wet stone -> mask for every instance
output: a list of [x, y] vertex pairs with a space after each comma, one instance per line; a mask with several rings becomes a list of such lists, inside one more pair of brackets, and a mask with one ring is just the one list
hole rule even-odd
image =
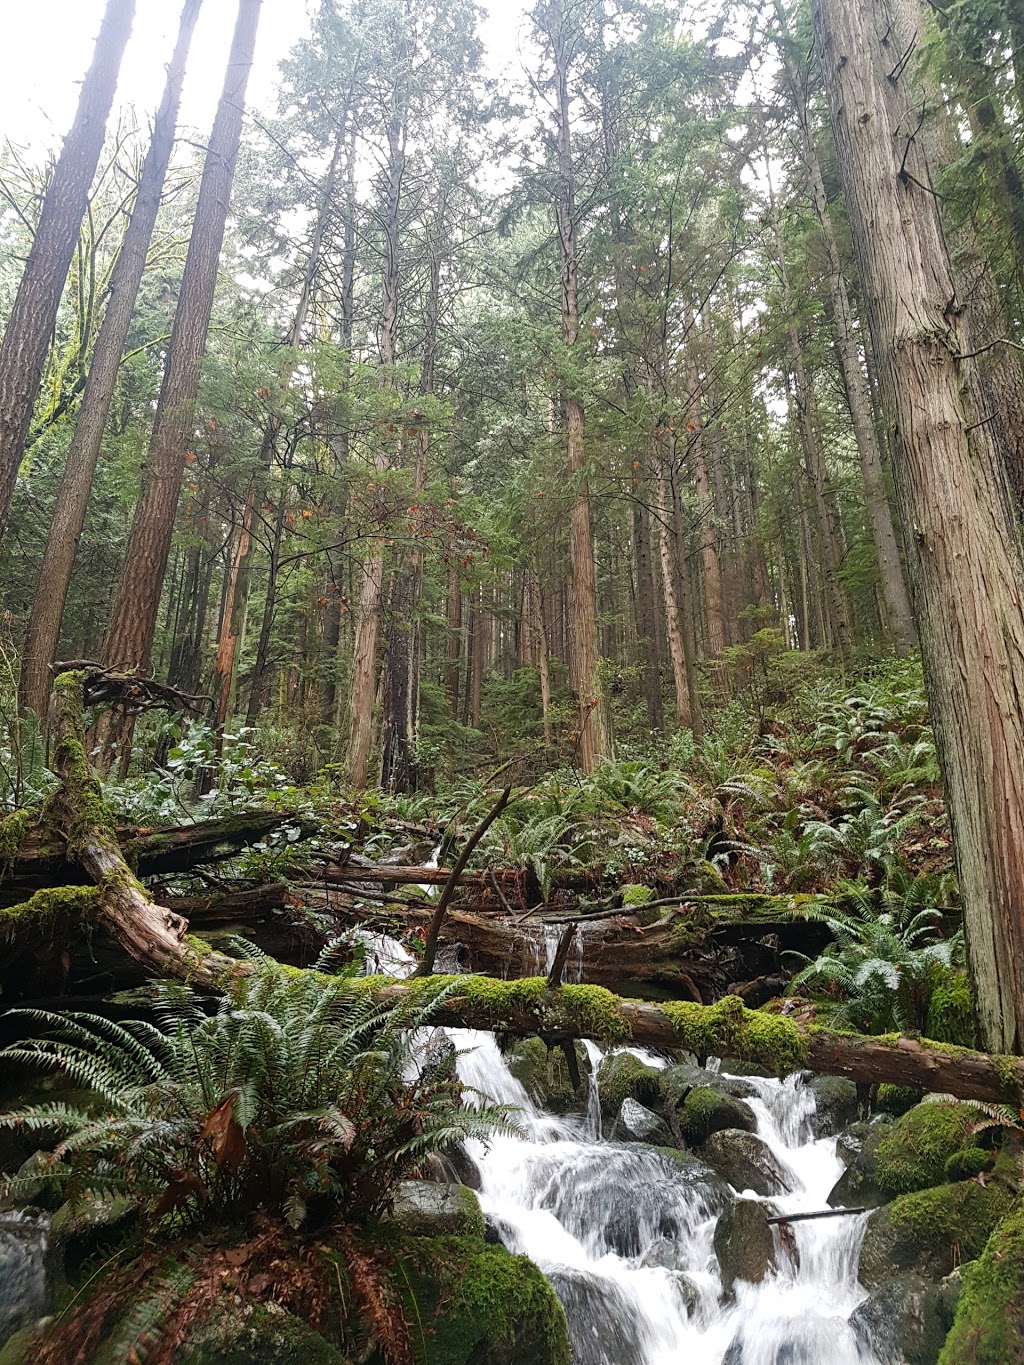
[[790, 1186], [787, 1175], [767, 1144], [756, 1134], [738, 1130], [724, 1130], [712, 1134], [701, 1150], [701, 1155], [714, 1170], [738, 1193], [749, 1189], [759, 1196], [770, 1196], [787, 1192]]
[[773, 1231], [767, 1220], [768, 1214], [761, 1204], [749, 1199], [735, 1199], [720, 1217], [715, 1228], [714, 1249], [720, 1266], [723, 1291], [728, 1296], [732, 1295], [737, 1279], [758, 1285], [777, 1268]]

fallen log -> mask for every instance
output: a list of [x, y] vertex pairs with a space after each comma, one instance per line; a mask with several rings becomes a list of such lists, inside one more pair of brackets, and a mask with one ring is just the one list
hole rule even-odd
[[436, 1021], [445, 1026], [499, 1031], [516, 1036], [540, 1036], [555, 1044], [582, 1037], [617, 1044], [631, 1043], [665, 1051], [687, 1050], [702, 1058], [721, 1055], [756, 1063], [780, 1076], [801, 1070], [844, 1077], [867, 1084], [885, 1083], [949, 1094], [964, 1099], [1020, 1105], [1024, 1092], [1024, 1058], [983, 1053], [902, 1035], [869, 1036], [835, 1033], [819, 1027], [801, 1024], [781, 1014], [747, 1009], [735, 995], [708, 1006], [686, 1001], [657, 1004], [620, 998], [597, 986], [571, 984], [550, 991], [545, 978], [504, 981], [478, 977], [435, 977], [408, 984], [395, 984], [378, 977], [369, 984], [379, 1000], [399, 1004], [413, 991], [452, 989], [437, 1010]]

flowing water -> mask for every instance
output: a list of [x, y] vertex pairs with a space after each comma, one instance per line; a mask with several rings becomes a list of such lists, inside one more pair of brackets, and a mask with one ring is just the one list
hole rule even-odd
[[[653, 1147], [603, 1140], [596, 1071], [604, 1052], [593, 1043], [585, 1043], [592, 1069], [586, 1114], [559, 1119], [538, 1109], [510, 1070], [492, 1033], [451, 1029], [462, 1083], [491, 1101], [516, 1105], [523, 1133], [469, 1145], [481, 1172], [481, 1205], [510, 1250], [526, 1254], [548, 1275], [566, 1308], [573, 1348], [573, 1365], [879, 1365], [873, 1350], [856, 1337], [847, 1320], [865, 1296], [856, 1279], [864, 1218], [851, 1216], [792, 1223], [788, 1238], [776, 1233], [778, 1270], [759, 1285], [737, 1281], [734, 1301], [724, 1301], [713, 1239], [716, 1220], [734, 1193], [700, 1161], [676, 1161]], [[844, 1169], [833, 1138], [814, 1137], [815, 1096], [797, 1076], [783, 1081], [744, 1077], [758, 1132], [788, 1179], [789, 1190], [768, 1200], [779, 1213], [813, 1212], [826, 1208], [828, 1194]], [[401, 946], [385, 940], [369, 957], [406, 976], [415, 963]], [[538, 966], [550, 966], [558, 936], [548, 933], [538, 945]], [[651, 1066], [665, 1067], [664, 1059], [640, 1049], [628, 1049]]]

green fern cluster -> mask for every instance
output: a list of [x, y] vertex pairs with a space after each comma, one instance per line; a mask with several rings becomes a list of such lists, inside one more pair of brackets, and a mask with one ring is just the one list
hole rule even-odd
[[[68, 1199], [124, 1196], [151, 1218], [178, 1227], [199, 1222], [239, 1222], [259, 1210], [285, 1218], [293, 1227], [338, 1218], [358, 1226], [386, 1208], [399, 1181], [413, 1173], [430, 1153], [513, 1124], [506, 1107], [466, 1107], [452, 1048], [423, 1064], [417, 1036], [444, 998], [444, 993], [391, 1009], [377, 1002], [357, 981], [283, 969], [265, 962], [209, 1015], [193, 992], [176, 985], [159, 988], [158, 1025], [140, 1019], [117, 1023], [95, 1015], [13, 1011], [48, 1034], [4, 1049], [4, 1060], [59, 1071], [96, 1097], [90, 1111], [55, 1102], [0, 1115], [0, 1128], [28, 1129], [52, 1145], [40, 1172]], [[17, 1177], [7, 1182], [6, 1193], [19, 1196]]]

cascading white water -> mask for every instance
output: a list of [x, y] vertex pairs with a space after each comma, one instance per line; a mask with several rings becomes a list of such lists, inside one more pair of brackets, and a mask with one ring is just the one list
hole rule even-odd
[[[596, 1074], [603, 1050], [588, 1042], [592, 1076], [586, 1116], [559, 1119], [538, 1109], [510, 1070], [491, 1033], [450, 1029], [462, 1082], [484, 1100], [515, 1105], [522, 1133], [468, 1144], [481, 1172], [480, 1203], [510, 1250], [526, 1254], [549, 1276], [567, 1311], [575, 1365], [880, 1365], [874, 1353], [857, 1339], [847, 1320], [865, 1296], [856, 1279], [864, 1218], [850, 1215], [792, 1224], [788, 1246], [778, 1239], [778, 1271], [756, 1286], [738, 1280], [733, 1301], [725, 1303], [713, 1243], [716, 1220], [732, 1196], [727, 1186], [699, 1160], [641, 1145], [602, 1141]], [[788, 1178], [790, 1191], [767, 1200], [781, 1213], [820, 1211], [843, 1169], [834, 1138], [813, 1138], [814, 1094], [795, 1076], [783, 1081], [744, 1077], [759, 1134]], [[406, 975], [413, 962], [403, 948], [383, 946], [370, 956]], [[628, 1049], [647, 1064], [663, 1068], [665, 1060], [642, 1049]]]

